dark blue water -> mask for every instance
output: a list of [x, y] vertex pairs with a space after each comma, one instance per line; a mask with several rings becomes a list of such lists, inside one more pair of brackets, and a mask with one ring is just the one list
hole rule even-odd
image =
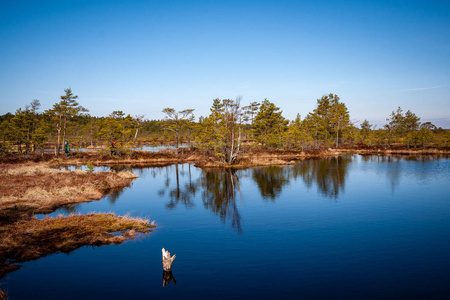
[[[54, 214], [68, 213], [111, 212], [149, 218], [156, 221], [157, 228], [147, 236], [120, 245], [81, 248], [69, 254], [52, 255], [36, 261], [24, 263], [21, 269], [6, 276], [1, 285], [12, 299], [269, 299], [281, 298], [300, 299], [450, 299], [450, 160], [443, 158], [414, 159], [354, 156], [298, 162], [293, 166], [261, 168], [233, 171], [205, 171], [186, 164], [161, 168], [133, 169], [140, 177], [128, 188], [98, 201], [60, 210]], [[175, 280], [163, 287], [161, 252], [162, 247], [177, 255], [172, 269]]]

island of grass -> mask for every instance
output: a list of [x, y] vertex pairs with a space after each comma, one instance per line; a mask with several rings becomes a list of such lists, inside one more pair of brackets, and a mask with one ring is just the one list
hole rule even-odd
[[47, 255], [59, 252], [69, 252], [86, 245], [99, 246], [113, 244], [119, 244], [128, 239], [134, 238], [137, 233], [145, 234], [151, 231], [154, 226], [148, 219], [134, 218], [127, 216], [119, 216], [109, 213], [101, 213], [82, 215], [59, 216], [55, 218], [36, 219], [35, 214], [40, 213], [49, 213], [62, 206], [99, 199], [108, 193], [129, 186], [136, 176], [130, 172], [101, 172], [89, 173], [77, 170], [71, 171], [52, 169], [48, 162], [7, 164], [0, 165], [0, 233], [0, 279], [6, 274], [19, 268], [17, 263], [40, 258]]

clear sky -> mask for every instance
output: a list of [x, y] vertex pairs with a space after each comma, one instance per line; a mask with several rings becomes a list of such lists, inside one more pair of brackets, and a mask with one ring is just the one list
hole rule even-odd
[[267, 98], [281, 108], [286, 118], [293, 119], [298, 112], [303, 117], [316, 107], [316, 99], [327, 93], [337, 93], [350, 111], [351, 119], [356, 122], [366, 119], [381, 126], [393, 110], [399, 106], [441, 127], [450, 128], [450, 1], [244, 1], [114, 1], [82, 0], [34, 1], [0, 0], [0, 114], [12, 112], [36, 99], [41, 101], [43, 110], [58, 102], [65, 88], [71, 87], [80, 104], [89, 109], [92, 115], [105, 116], [117, 109], [133, 115], [144, 114], [147, 119], [163, 119], [162, 108], [172, 107], [178, 110], [194, 107], [196, 116], [207, 115], [213, 99], [242, 97], [243, 105]]

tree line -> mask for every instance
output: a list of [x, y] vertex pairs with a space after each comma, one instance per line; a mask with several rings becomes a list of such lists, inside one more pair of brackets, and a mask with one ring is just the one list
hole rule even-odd
[[78, 98], [69, 87], [51, 109], [40, 111], [40, 100], [34, 100], [24, 108], [18, 108], [14, 114], [8, 113], [0, 116], [0, 151], [4, 153], [41, 151], [46, 148], [54, 148], [57, 152], [61, 151], [64, 141], [69, 141], [72, 148], [92, 148], [111, 145], [112, 141], [120, 142], [122, 146], [135, 146], [139, 144], [174, 144], [177, 156], [180, 143], [199, 150], [207, 156], [213, 155], [226, 163], [233, 164], [239, 155], [250, 148], [260, 148], [272, 150], [304, 151], [328, 148], [351, 147], [381, 147], [386, 149], [394, 147], [415, 148], [446, 148], [450, 146], [450, 132], [427, 122], [421, 123], [418, 116], [409, 110], [405, 112], [399, 107], [388, 116], [384, 127], [378, 128], [365, 120], [360, 125], [351, 122], [349, 111], [338, 95], [329, 94], [317, 99], [316, 108], [302, 119], [299, 113], [293, 121], [283, 117], [281, 109], [267, 99], [260, 102], [255, 101], [245, 106], [241, 102], [241, 98], [231, 99], [213, 99], [209, 116], [202, 116], [195, 122], [194, 109], [190, 108], [177, 111], [173, 108], [165, 108], [162, 112], [162, 120], [147, 120], [144, 115], [131, 116], [122, 111], [114, 111], [106, 117], [98, 117], [90, 115], [88, 109], [78, 104]]

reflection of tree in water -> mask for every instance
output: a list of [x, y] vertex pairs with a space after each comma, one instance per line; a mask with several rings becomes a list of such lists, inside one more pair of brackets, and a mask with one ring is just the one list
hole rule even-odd
[[273, 201], [278, 197], [282, 190], [282, 188], [285, 184], [289, 183], [289, 176], [288, 171], [286, 168], [271, 166], [272, 167], [258, 168], [254, 168], [252, 174], [253, 179], [257, 184], [263, 198], [266, 199], [270, 199]]
[[295, 178], [299, 177], [302, 178], [306, 185], [310, 187], [315, 183], [317, 184], [319, 192], [323, 195], [332, 198], [337, 199], [339, 195], [345, 188], [345, 181], [347, 174], [348, 164], [352, 162], [352, 156], [341, 156], [324, 159], [316, 160], [307, 160], [297, 163], [291, 170], [292, 177]]
[[385, 175], [389, 182], [391, 188], [391, 192], [394, 192], [396, 188], [399, 184], [401, 179], [404, 175], [413, 176], [422, 180], [428, 180], [435, 171], [433, 165], [424, 163], [438, 161], [442, 157], [429, 155], [419, 156], [373, 156], [364, 157], [364, 159], [379, 163], [386, 163], [377, 168], [377, 173]]
[[227, 169], [229, 170], [206, 170], [202, 172], [201, 181], [200, 179], [202, 190], [202, 197], [204, 206], [215, 214], [220, 216], [220, 218], [224, 223], [227, 217], [231, 218], [232, 222], [232, 228], [236, 229], [239, 234], [242, 233], [241, 217], [236, 204], [236, 199], [237, 193], [240, 198], [240, 186], [239, 179], [234, 170]]
[[110, 204], [113, 205], [117, 202], [118, 198], [120, 197], [123, 192], [124, 189], [119, 189], [121, 190], [115, 190], [111, 192], [107, 195], [107, 199]]
[[380, 173], [386, 173], [388, 179], [390, 184], [391, 190], [391, 192], [394, 192], [396, 187], [398, 184], [400, 180], [401, 172], [401, 158], [399, 157], [387, 156], [371, 156], [371, 161], [379, 163], [389, 163], [386, 165], [381, 165], [380, 168], [377, 168], [377, 172]]
[[[181, 172], [178, 164], [175, 164], [175, 169], [176, 185], [174, 188], [170, 188], [170, 180], [168, 171], [166, 173], [165, 188], [162, 189], [157, 193], [161, 196], [165, 195], [166, 192], [168, 192], [170, 198], [170, 202], [166, 206], [167, 208], [172, 209], [176, 207], [180, 203], [189, 208], [194, 206], [193, 198], [197, 191], [197, 186], [195, 182], [192, 182], [191, 170], [191, 166], [192, 165], [188, 164], [188, 174], [184, 170], [184, 164], [181, 168]], [[183, 185], [180, 184], [180, 176], [183, 177], [185, 176], [188, 175], [188, 182]], [[166, 167], [166, 170], [168, 170], [169, 167]]]
[[311, 187], [316, 184], [320, 193], [325, 196], [336, 199], [343, 190], [345, 186], [345, 179], [347, 175], [348, 164], [352, 161], [352, 156], [341, 156], [326, 159], [314, 160], [308, 160], [297, 162], [293, 167], [274, 167], [256, 168], [252, 169], [252, 177], [258, 187], [263, 198], [274, 200], [281, 195], [283, 187], [287, 185], [293, 179], [301, 178], [307, 187]]
[[[200, 173], [200, 177], [196, 180], [192, 180], [191, 168], [190, 164], [180, 166], [177, 164], [167, 167], [165, 185], [158, 193], [160, 196], [169, 195], [170, 202], [165, 205], [169, 209], [174, 209], [178, 204], [182, 204], [188, 208], [194, 206], [194, 198], [200, 188], [203, 202], [205, 208], [220, 216], [220, 220], [224, 221], [229, 217], [232, 221], [232, 227], [237, 229], [238, 233], [242, 233], [241, 220], [236, 203], [236, 195], [240, 195], [240, 189], [239, 180], [234, 170], [204, 170]], [[175, 176], [175, 184], [171, 188], [171, 180], [170, 176]], [[175, 168], [175, 174], [171, 174], [167, 169], [173, 167]], [[184, 170], [187, 165], [187, 171]], [[185, 182], [183, 185], [181, 182]]]
[[76, 207], [79, 205], [75, 204], [71, 204], [63, 206], [59, 209], [66, 214], [75, 214], [77, 210]]

